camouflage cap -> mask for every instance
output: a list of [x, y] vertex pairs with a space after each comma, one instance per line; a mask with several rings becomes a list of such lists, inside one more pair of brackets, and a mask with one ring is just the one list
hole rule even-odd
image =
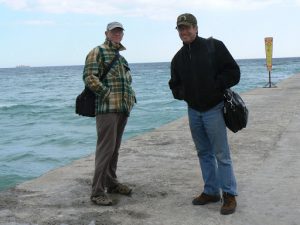
[[197, 20], [195, 16], [189, 13], [186, 13], [179, 15], [177, 19], [177, 27], [181, 25], [192, 26], [197, 25]]

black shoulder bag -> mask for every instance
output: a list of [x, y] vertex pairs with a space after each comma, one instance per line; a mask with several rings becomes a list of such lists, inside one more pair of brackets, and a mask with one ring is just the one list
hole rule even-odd
[[[237, 93], [230, 89], [226, 89], [224, 92], [224, 101], [223, 114], [225, 123], [228, 129], [235, 133], [242, 129], [246, 127], [248, 120], [248, 115], [249, 113], [247, 108], [244, 102], [238, 93]], [[207, 44], [212, 63], [213, 68], [214, 67], [215, 61], [214, 55], [215, 51], [213, 40], [213, 38], [208, 38], [207, 40]]]
[[235, 92], [230, 89], [226, 89], [224, 95], [224, 104], [223, 113], [226, 126], [233, 132], [235, 133], [240, 130], [246, 127], [248, 120], [248, 110], [244, 102], [238, 93]]
[[[76, 99], [76, 105], [75, 110], [76, 114], [83, 116], [90, 117], [95, 117], [95, 93], [92, 91], [86, 86], [85, 87], [81, 94], [78, 95]], [[105, 67], [104, 71], [100, 78], [100, 82], [101, 81], [105, 78], [107, 74], [119, 57], [119, 53], [116, 53], [115, 57], [113, 59], [107, 67]], [[103, 54], [101, 52], [101, 48], [99, 46], [99, 54]]]

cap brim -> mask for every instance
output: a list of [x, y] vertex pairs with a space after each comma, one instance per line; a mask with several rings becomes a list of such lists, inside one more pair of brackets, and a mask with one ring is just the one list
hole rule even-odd
[[186, 22], [179, 22], [178, 24], [177, 22], [177, 27], [182, 25], [187, 26], [192, 26], [193, 24]]
[[110, 31], [116, 28], [120, 28], [120, 29], [124, 30], [124, 28], [118, 25], [114, 26], [113, 26], [109, 28], [109, 32]]

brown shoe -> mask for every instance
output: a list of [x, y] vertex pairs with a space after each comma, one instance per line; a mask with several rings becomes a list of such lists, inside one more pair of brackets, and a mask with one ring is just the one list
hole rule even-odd
[[220, 201], [220, 196], [218, 195], [210, 195], [203, 193], [197, 197], [194, 200], [193, 198], [192, 204], [195, 205], [204, 205], [206, 204]]
[[124, 195], [130, 195], [132, 191], [132, 189], [127, 186], [127, 185], [119, 183], [120, 184], [118, 184], [114, 187], [108, 188], [107, 191], [109, 193], [116, 193]]
[[220, 213], [224, 215], [228, 215], [234, 213], [236, 208], [237, 204], [235, 197], [235, 196], [228, 193], [223, 193], [223, 206], [221, 208]]
[[112, 205], [112, 200], [104, 193], [102, 193], [96, 196], [91, 197], [91, 200], [94, 204], [102, 206], [108, 206]]

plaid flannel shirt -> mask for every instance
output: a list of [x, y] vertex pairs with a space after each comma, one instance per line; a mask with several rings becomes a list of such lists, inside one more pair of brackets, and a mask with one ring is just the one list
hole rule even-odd
[[136, 100], [134, 91], [131, 86], [132, 80], [128, 63], [124, 57], [120, 55], [118, 59], [101, 82], [100, 78], [104, 70], [104, 68], [108, 66], [118, 51], [125, 50], [125, 47], [121, 45], [117, 45], [107, 40], [103, 44], [91, 50], [87, 55], [83, 72], [83, 78], [85, 85], [91, 89], [96, 94], [96, 108], [95, 110], [96, 114], [113, 113], [122, 113], [129, 114]]

